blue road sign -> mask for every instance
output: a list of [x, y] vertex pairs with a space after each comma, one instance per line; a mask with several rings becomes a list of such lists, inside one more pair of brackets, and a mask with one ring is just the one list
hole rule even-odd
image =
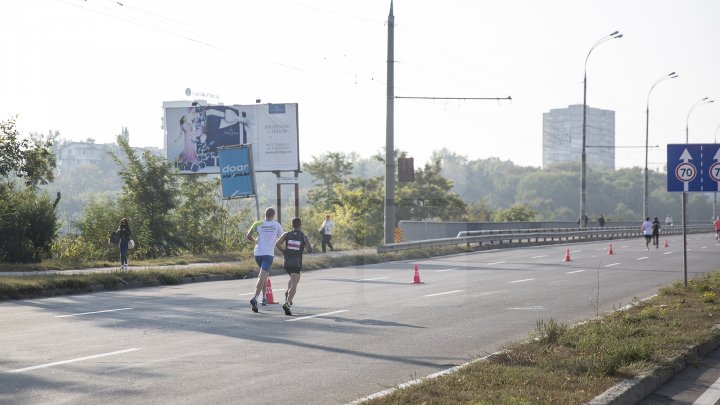
[[667, 191], [672, 192], [715, 192], [720, 190], [720, 144], [667, 144]]
[[220, 164], [220, 168], [222, 191], [224, 199], [250, 197], [256, 195], [255, 188], [254, 173], [252, 161], [252, 155], [250, 145], [238, 145], [218, 148], [218, 155]]

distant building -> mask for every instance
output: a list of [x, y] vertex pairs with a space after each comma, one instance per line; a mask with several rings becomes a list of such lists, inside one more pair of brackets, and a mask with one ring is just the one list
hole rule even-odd
[[[58, 169], [64, 171], [73, 169], [78, 166], [85, 165], [94, 165], [99, 166], [103, 162], [110, 160], [109, 152], [113, 151], [118, 152], [118, 144], [97, 144], [91, 138], [84, 142], [70, 142], [63, 144], [58, 148], [57, 153]], [[164, 150], [156, 147], [135, 147], [132, 149], [142, 154], [146, 150], [154, 155], [160, 157], [166, 156]], [[127, 128], [123, 128], [120, 136], [125, 140], [129, 142], [129, 133]]]
[[[583, 111], [583, 105], [571, 105], [567, 108], [553, 109], [543, 115], [543, 168], [556, 164], [576, 162], [581, 162]], [[600, 170], [615, 170], [615, 111], [587, 107], [586, 140], [586, 162], [588, 168]]]

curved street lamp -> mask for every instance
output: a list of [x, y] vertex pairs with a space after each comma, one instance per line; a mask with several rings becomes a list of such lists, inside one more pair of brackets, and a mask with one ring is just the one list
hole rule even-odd
[[645, 151], [644, 183], [643, 206], [643, 218], [648, 217], [648, 153], [649, 131], [649, 102], [652, 91], [655, 87], [659, 83], [669, 79], [673, 79], [679, 77], [675, 72], [671, 72], [671, 73], [660, 78], [652, 85], [648, 93], [646, 107], [646, 128]]
[[614, 31], [614, 32], [598, 40], [590, 49], [586, 57], [584, 68], [583, 93], [583, 117], [582, 134], [581, 157], [581, 196], [580, 219], [579, 224], [583, 229], [586, 225], [584, 220], [586, 216], [586, 131], [587, 93], [587, 65], [590, 55], [595, 48], [601, 44], [612, 39], [619, 38], [623, 36], [619, 31]]

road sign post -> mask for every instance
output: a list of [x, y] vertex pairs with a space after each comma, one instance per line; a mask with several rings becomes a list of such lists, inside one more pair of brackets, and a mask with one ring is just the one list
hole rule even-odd
[[682, 192], [682, 217], [683, 239], [683, 262], [685, 283], [687, 287], [687, 241], [686, 230], [687, 216], [686, 209], [688, 192], [717, 192], [720, 187], [720, 144], [691, 144], [667, 144], [667, 192]]

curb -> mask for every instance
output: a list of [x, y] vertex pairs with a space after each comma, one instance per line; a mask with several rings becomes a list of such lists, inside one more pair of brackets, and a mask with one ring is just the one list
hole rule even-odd
[[[717, 335], [708, 341], [689, 348], [686, 353], [670, 360], [669, 364], [658, 368], [649, 373], [630, 379], [624, 380], [592, 399], [587, 405], [630, 405], [635, 404], [646, 397], [683, 371], [694, 362], [704, 357], [719, 347], [720, 347], [720, 335]], [[717, 332], [720, 330], [720, 324], [716, 324], [711, 328]]]

